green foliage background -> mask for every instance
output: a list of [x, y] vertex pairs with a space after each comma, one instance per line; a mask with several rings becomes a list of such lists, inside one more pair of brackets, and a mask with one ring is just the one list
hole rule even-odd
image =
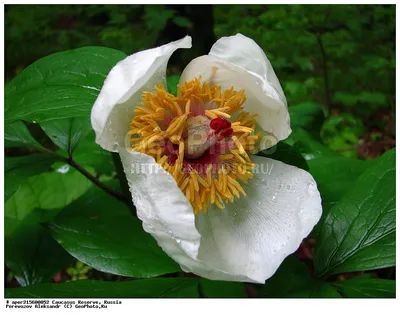
[[[6, 290], [6, 296], [71, 297], [245, 297], [391, 297], [395, 295], [394, 277], [395, 215], [395, 86], [395, 7], [390, 5], [217, 5], [213, 6], [173, 5], [98, 5], [78, 6], [14, 5], [5, 7], [5, 147], [5, 254], [8, 276], [6, 287], [25, 287]], [[182, 51], [171, 57], [168, 85], [173, 92], [183, 67], [193, 58], [207, 53], [217, 38], [239, 32], [254, 39], [264, 50], [273, 65], [287, 97], [293, 133], [287, 140], [262, 154], [308, 170], [316, 180], [323, 199], [324, 216], [297, 254], [288, 257], [274, 276], [263, 286], [212, 281], [188, 277], [160, 249], [152, 238], [142, 230], [138, 219], [132, 217], [128, 207], [93, 184], [99, 182], [116, 190], [117, 198], [122, 201], [125, 187], [117, 182], [118, 162], [115, 166], [111, 155], [96, 146], [89, 121], [90, 109], [107, 74], [114, 64], [129, 54], [175, 40], [188, 34], [193, 36], [193, 49]], [[371, 195], [372, 199], [360, 207], [355, 205]], [[115, 232], [110, 232], [109, 225], [118, 226]], [[85, 78], [78, 75], [85, 68]], [[51, 279], [62, 284], [48, 284]], [[112, 285], [104, 280], [118, 281]]]

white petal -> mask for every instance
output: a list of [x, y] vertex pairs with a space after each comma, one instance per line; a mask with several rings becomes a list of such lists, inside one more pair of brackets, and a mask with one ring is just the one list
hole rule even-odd
[[180, 79], [180, 83], [190, 80], [201, 75], [203, 80], [207, 82], [212, 82], [221, 86], [223, 90], [231, 88], [233, 86], [236, 90], [245, 89], [247, 100], [244, 106], [246, 110], [253, 114], [259, 114], [256, 118], [257, 123], [269, 136], [263, 140], [263, 149], [273, 146], [280, 140], [287, 138], [291, 134], [290, 121], [290, 117], [287, 109], [286, 100], [281, 87], [269, 61], [259, 46], [252, 40], [242, 35], [235, 35], [237, 36], [223, 38], [216, 42], [212, 48], [209, 55], [199, 57], [191, 61], [188, 66], [184, 70]]
[[96, 133], [96, 142], [105, 149], [111, 151], [117, 151], [117, 145], [124, 145], [126, 134], [129, 129], [129, 123], [133, 116], [133, 107], [140, 104], [142, 91], [149, 91], [153, 90], [154, 86], [160, 83], [166, 84], [166, 70], [168, 61], [173, 52], [179, 48], [191, 48], [191, 36], [186, 36], [185, 38], [159, 47], [139, 52], [132, 55], [119, 62], [109, 73], [92, 109], [91, 116], [91, 120], [92, 126]]
[[[257, 166], [254, 179], [249, 180], [249, 184], [245, 189], [248, 197], [235, 200], [233, 204], [228, 204], [223, 211], [212, 207], [206, 214], [202, 213], [196, 216], [196, 226], [202, 237], [199, 252], [198, 259], [206, 263], [209, 267], [221, 270], [234, 276], [248, 278], [247, 281], [263, 283], [273, 275], [284, 259], [298, 248], [301, 242], [311, 231], [320, 218], [322, 212], [321, 199], [314, 180], [310, 174], [302, 170], [275, 160], [255, 156], [251, 159]], [[196, 269], [194, 273], [201, 274]]]
[[137, 209], [138, 217], [142, 220], [144, 230], [152, 235], [157, 241], [160, 247], [187, 272], [191, 272], [205, 278], [216, 280], [256, 282], [261, 283], [273, 275], [285, 257], [296, 250], [304, 237], [308, 235], [321, 216], [321, 199], [314, 180], [307, 172], [274, 160], [253, 156], [253, 162], [260, 166], [254, 177], [245, 189], [249, 197], [236, 200], [225, 209], [210, 208], [207, 214], [201, 213], [195, 216], [191, 206], [170, 174], [166, 172], [149, 156], [123, 149], [120, 154], [132, 193], [133, 201]]
[[261, 77], [265, 83], [265, 87], [270, 95], [275, 99], [286, 105], [287, 103], [284, 93], [277, 77], [270, 62], [261, 48], [255, 41], [239, 33], [234, 36], [220, 38], [211, 48], [209, 55], [225, 61], [227, 61], [252, 73], [253, 75]]
[[198, 261], [197, 257], [200, 244], [201, 236], [197, 230], [195, 224], [195, 217], [192, 207], [177, 185], [173, 177], [168, 173], [150, 156], [121, 148], [120, 155], [128, 181], [132, 195], [132, 200], [136, 207], [138, 217], [143, 223], [144, 230], [149, 233], [156, 239], [159, 246], [187, 272], [194, 272], [201, 276], [209, 277], [221, 280], [233, 280], [232, 276], [219, 271], [218, 269], [208, 267], [205, 263]]
[[178, 245], [191, 257], [196, 257], [201, 236], [196, 229], [194, 215], [192, 206], [183, 194], [177, 185], [175, 179], [158, 164], [155, 162], [154, 158], [145, 154], [130, 151], [129, 149], [123, 149], [119, 152], [132, 195], [132, 200], [136, 207], [138, 217], [142, 220], [145, 231], [151, 234], [159, 241], [159, 245], [169, 254], [169, 248], [173, 245]]

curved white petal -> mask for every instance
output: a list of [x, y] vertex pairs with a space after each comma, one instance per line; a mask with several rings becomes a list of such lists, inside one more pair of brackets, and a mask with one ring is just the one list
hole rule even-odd
[[124, 169], [132, 195], [132, 200], [136, 207], [138, 217], [142, 221], [144, 230], [152, 235], [156, 240], [159, 246], [187, 272], [193, 272], [201, 276], [214, 279], [225, 280], [232, 280], [245, 281], [245, 278], [235, 277], [208, 266], [197, 259], [201, 236], [197, 230], [195, 224], [195, 217], [192, 207], [177, 185], [173, 177], [168, 173], [150, 156], [136, 152], [133, 152], [128, 149], [120, 148], [120, 155]]
[[[207, 263], [209, 267], [221, 270], [232, 275], [248, 278], [247, 281], [263, 283], [273, 275], [284, 259], [298, 248], [301, 242], [311, 231], [320, 218], [322, 213], [321, 199], [315, 182], [311, 175], [303, 170], [268, 158], [253, 156], [252, 160], [257, 166], [254, 179], [249, 180], [249, 185], [245, 189], [248, 197], [235, 200], [233, 204], [228, 204], [224, 210], [213, 207], [206, 214], [201, 213], [196, 216], [196, 226], [202, 237], [200, 245], [198, 259]], [[194, 273], [202, 273], [195, 269]]]
[[178, 245], [191, 257], [197, 257], [200, 236], [195, 226], [195, 218], [192, 207], [177, 185], [175, 179], [158, 164], [155, 162], [154, 158], [148, 155], [132, 151], [128, 149], [121, 149], [119, 153], [129, 185], [132, 196], [132, 200], [136, 207], [138, 217], [142, 220], [145, 231], [151, 234], [159, 241], [159, 245], [169, 254], [170, 249], [175, 250], [171, 245]]
[[[233, 280], [237, 278], [213, 268], [208, 267], [205, 263], [201, 262], [197, 259], [201, 236], [197, 230], [195, 224], [195, 217], [192, 207], [177, 185], [173, 177], [168, 173], [150, 156], [121, 148], [119, 152], [129, 184], [133, 202], [136, 207], [138, 217], [142, 221], [144, 230], [149, 233], [156, 239], [159, 246], [173, 259], [178, 263], [185, 272], [193, 272], [199, 275], [213, 279], [224, 280]], [[247, 279], [238, 278], [238, 281], [244, 281]]]
[[209, 55], [217, 58], [221, 60], [227, 61], [263, 79], [265, 88], [271, 96], [273, 98], [286, 105], [287, 105], [287, 101], [279, 81], [270, 62], [261, 48], [255, 41], [239, 33], [235, 36], [223, 37], [218, 40], [211, 48]]
[[123, 149], [120, 153], [138, 216], [142, 220], [144, 230], [152, 235], [164, 251], [179, 264], [183, 270], [212, 280], [240, 281], [264, 283], [276, 270], [285, 257], [296, 250], [304, 237], [308, 235], [321, 216], [321, 199], [314, 180], [307, 172], [274, 160], [253, 156], [253, 162], [259, 165], [254, 178], [249, 181], [249, 185], [245, 187], [248, 197], [235, 200], [233, 204], [228, 204], [226, 209], [222, 210], [212, 207], [207, 214], [201, 213], [195, 216], [191, 206], [170, 174], [166, 172], [149, 156]]
[[288, 137], [291, 132], [289, 115], [284, 94], [277, 78], [269, 61], [259, 46], [252, 40], [240, 34], [235, 36], [222, 38], [215, 43], [211, 50], [209, 55], [199, 57], [191, 61], [187, 66], [183, 72], [180, 79], [180, 83], [190, 80], [201, 75], [203, 80], [207, 82], [212, 82], [221, 86], [223, 90], [233, 87], [238, 90], [245, 89], [247, 100], [244, 106], [246, 110], [253, 114], [259, 114], [255, 119], [260, 127], [269, 135], [264, 141], [263, 149], [273, 146], [279, 141]]
[[123, 145], [127, 131], [129, 130], [129, 123], [133, 116], [133, 107], [141, 103], [141, 95], [143, 91], [149, 91], [153, 90], [154, 86], [162, 82], [165, 86], [167, 64], [169, 59], [173, 52], [179, 48], [191, 48], [191, 37], [187, 36], [184, 38], [159, 47], [139, 52], [129, 56], [115, 65], [108, 75], [92, 109], [91, 116], [91, 122], [96, 134], [96, 142], [105, 149], [111, 151], [117, 151], [118, 144]]

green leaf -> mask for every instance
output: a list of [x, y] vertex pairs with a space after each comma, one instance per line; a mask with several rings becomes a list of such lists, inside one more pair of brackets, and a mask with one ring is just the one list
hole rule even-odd
[[210, 280], [202, 278], [201, 277], [200, 282], [201, 292], [204, 297], [215, 298], [246, 298], [247, 296], [243, 283], [234, 282], [218, 281]]
[[54, 238], [74, 257], [86, 264], [101, 271], [125, 276], [140, 277], [153, 277], [168, 273], [180, 271], [179, 266], [163, 252], [151, 235], [143, 231], [141, 221], [131, 215], [129, 209], [122, 203], [109, 196], [95, 186], [91, 191], [64, 209], [48, 226]]
[[36, 61], [25, 69], [5, 87], [5, 120], [6, 124], [19, 120], [43, 122], [49, 120], [82, 116], [89, 117], [90, 110], [102, 86], [104, 79], [114, 65], [127, 55], [119, 51], [103, 47], [85, 47], [53, 54]]
[[291, 120], [291, 127], [293, 130], [302, 129], [306, 130], [315, 135], [318, 136], [321, 128], [324, 121], [324, 113], [323, 108], [320, 104], [312, 102], [306, 102], [295, 105], [289, 106], [288, 108]]
[[278, 144], [264, 151], [260, 151], [257, 155], [262, 156], [283, 162], [290, 165], [296, 166], [302, 169], [307, 170], [309, 169], [307, 162], [297, 149], [294, 147], [280, 141]]
[[23, 286], [27, 286], [48, 281], [58, 272], [67, 266], [72, 262], [72, 257], [38, 224], [29, 220], [25, 220], [14, 233], [5, 239], [5, 261], [7, 265], [12, 271], [18, 282]]
[[50, 170], [53, 163], [57, 161], [57, 158], [53, 156], [45, 154], [34, 154], [18, 157], [5, 157], [5, 202], [11, 197], [21, 184], [27, 181], [29, 177]]
[[300, 298], [339, 298], [343, 297], [337, 292], [337, 290], [328, 283], [322, 281], [317, 279], [312, 279], [314, 280], [310, 286], [309, 288], [290, 293], [285, 297]]
[[259, 292], [259, 295], [265, 297], [279, 298], [286, 297], [340, 297], [336, 290], [326, 283], [318, 279], [312, 278], [306, 265], [298, 260], [293, 254], [292, 256], [287, 257], [272, 277], [266, 281], [265, 285], [262, 286]]
[[[35, 176], [29, 178], [21, 185], [13, 196], [9, 198], [5, 205], [5, 234], [10, 235], [22, 223], [25, 218], [29, 217], [36, 222], [42, 222], [51, 218], [62, 208], [84, 193], [92, 185], [90, 181], [77, 171], [71, 170], [66, 165], [57, 172], [46, 173]], [[59, 172], [65, 172], [65, 174]]]
[[324, 276], [337, 273], [382, 268], [395, 265], [395, 149], [392, 149], [375, 161], [372, 166], [355, 181], [352, 188], [330, 211], [324, 222], [315, 250], [314, 258], [316, 273], [320, 276]]
[[58, 284], [41, 284], [24, 288], [10, 289], [5, 289], [5, 297], [8, 298], [147, 298], [151, 297], [156, 298], [194, 298], [198, 297], [198, 283], [197, 279], [189, 278], [156, 278], [154, 279], [148, 279], [118, 282], [110, 282], [91, 280], [81, 280]]
[[299, 291], [309, 287], [311, 279], [309, 272], [306, 265], [302, 263], [293, 255], [288, 256], [280, 266], [275, 274], [271, 278], [266, 281], [265, 285], [263, 285], [260, 291], [260, 296], [271, 297], [283, 297], [293, 292]]
[[91, 184], [85, 177], [76, 171], [64, 167], [58, 170], [66, 173], [54, 172], [45, 173], [27, 178], [12, 197], [8, 199], [5, 205], [5, 249], [6, 263], [15, 275], [21, 285], [29, 285], [50, 280], [53, 275], [68, 265], [72, 260], [71, 256], [58, 244], [40, 224], [53, 218], [61, 209], [86, 191]]
[[343, 296], [349, 298], [387, 298], [396, 297], [396, 281], [394, 280], [379, 279], [369, 278], [358, 278], [353, 278], [348, 280], [335, 282], [331, 284], [337, 288]]
[[355, 181], [368, 167], [371, 163], [370, 161], [366, 161], [338, 156], [329, 156], [313, 159], [308, 161], [309, 171], [316, 181], [318, 185], [318, 189], [322, 197], [324, 205], [324, 210], [327, 210], [339, 201], [342, 196], [350, 189], [353, 187]]
[[87, 136], [91, 129], [89, 118], [85, 117], [75, 117], [73, 118], [52, 120], [41, 123], [41, 126], [44, 131], [58, 147], [67, 152], [70, 157], [73, 151], [81, 139], [85, 138]]
[[95, 141], [95, 132], [92, 130], [90, 130], [88, 135], [83, 139], [79, 143], [73, 153], [74, 161], [81, 165], [86, 167], [89, 166], [94, 168], [98, 174], [102, 174], [111, 175], [115, 170], [114, 164], [112, 158], [111, 153], [101, 148]]
[[320, 157], [308, 161], [309, 171], [317, 183], [318, 189], [321, 195], [323, 208], [323, 214], [321, 219], [313, 231], [313, 236], [317, 236], [322, 227], [326, 217], [332, 207], [337, 204], [343, 195], [352, 188], [356, 180], [368, 167], [371, 164], [372, 160], [366, 161], [340, 156], [328, 156], [326, 157]]
[[22, 121], [15, 121], [15, 122], [5, 125], [4, 130], [5, 134], [4, 135], [5, 147], [16, 147], [27, 146], [36, 148], [41, 146], [32, 136], [27, 128]]

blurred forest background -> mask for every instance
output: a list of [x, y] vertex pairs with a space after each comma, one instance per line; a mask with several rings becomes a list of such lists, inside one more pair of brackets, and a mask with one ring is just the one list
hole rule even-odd
[[[168, 76], [168, 83], [172, 89], [179, 79], [179, 74], [190, 60], [207, 52], [219, 37], [233, 35], [239, 32], [253, 39], [264, 49], [276, 72], [287, 97], [289, 106], [302, 104], [311, 110], [317, 106], [323, 107], [324, 117], [320, 134], [314, 135], [331, 148], [344, 156], [367, 159], [379, 156], [395, 145], [395, 5], [165, 5], [88, 5], [84, 6], [62, 5], [7, 5], [5, 9], [5, 78], [7, 83], [23, 69], [35, 61], [49, 54], [78, 47], [98, 45], [118, 49], [128, 54], [147, 49], [181, 38], [187, 34], [193, 36], [193, 49], [180, 51], [171, 58]], [[87, 278], [115, 279], [119, 277], [98, 272], [76, 260], [74, 265], [54, 277], [52, 282], [59, 282], [63, 277], [72, 280]], [[8, 282], [7, 287], [18, 286], [7, 268]], [[311, 117], [303, 117], [313, 122]]]
[[308, 102], [310, 107], [320, 104], [324, 107], [325, 121], [320, 135], [325, 144], [346, 156], [365, 159], [378, 156], [395, 145], [395, 5], [169, 5], [90, 5], [84, 6], [62, 5], [14, 5], [5, 7], [5, 72], [6, 80], [12, 79], [22, 69], [38, 59], [54, 52], [90, 45], [99, 45], [117, 49], [129, 54], [175, 40], [189, 33], [193, 38], [193, 49], [183, 51], [170, 59], [170, 82], [176, 83], [183, 68], [191, 59], [207, 53], [217, 38], [241, 33], [254, 39], [263, 49], [272, 63], [288, 99], [289, 106]]

